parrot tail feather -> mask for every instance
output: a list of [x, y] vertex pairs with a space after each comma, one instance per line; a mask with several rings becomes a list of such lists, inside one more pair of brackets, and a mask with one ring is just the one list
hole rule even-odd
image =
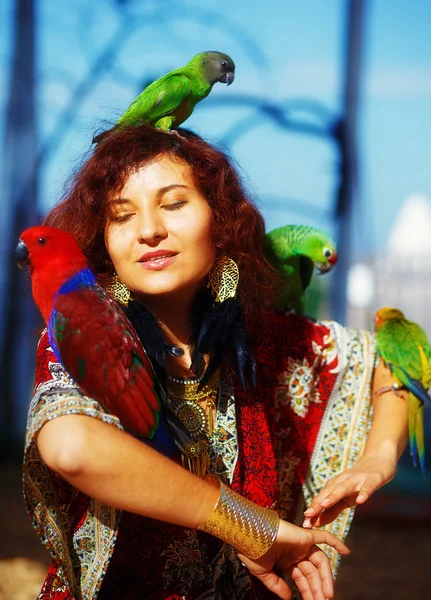
[[417, 397], [410, 391], [408, 399], [408, 421], [409, 443], [410, 452], [414, 466], [415, 468], [419, 464], [422, 472], [425, 477], [425, 451], [424, 428], [424, 405], [421, 399]]
[[[431, 399], [427, 391], [421, 381], [413, 378], [409, 376], [405, 369], [399, 368], [399, 371], [403, 374], [399, 378], [402, 384], [421, 401], [425, 403], [430, 402], [431, 404]], [[398, 377], [398, 373], [394, 374]]]

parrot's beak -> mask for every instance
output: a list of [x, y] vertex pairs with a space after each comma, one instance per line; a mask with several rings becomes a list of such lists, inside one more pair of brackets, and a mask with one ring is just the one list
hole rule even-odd
[[24, 242], [24, 241], [20, 239], [15, 249], [15, 260], [17, 264], [22, 269], [24, 266], [29, 264], [29, 253], [28, 248]]
[[234, 80], [235, 76], [235, 73], [232, 71], [226, 72], [228, 73], [223, 74], [219, 80], [219, 82], [224, 83], [226, 83], [228, 86], [231, 85]]
[[335, 265], [328, 262], [328, 263], [319, 262], [315, 262], [314, 264], [315, 268], [319, 271], [319, 274], [321, 274], [329, 272], [334, 266]]

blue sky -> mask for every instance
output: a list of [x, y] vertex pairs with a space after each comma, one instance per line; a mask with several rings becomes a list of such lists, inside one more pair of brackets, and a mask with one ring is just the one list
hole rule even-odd
[[[89, 149], [93, 131], [106, 119], [114, 121], [135, 97], [145, 81], [186, 63], [195, 53], [208, 49], [221, 50], [231, 55], [238, 66], [235, 82], [230, 88], [216, 85], [206, 106], [199, 105], [186, 125], [215, 140], [221, 139], [237, 121], [252, 112], [244, 108], [211, 107], [215, 99], [241, 94], [264, 95], [275, 101], [290, 101], [296, 98], [307, 98], [323, 104], [331, 115], [340, 109], [346, 0], [274, 0], [267, 2], [252, 0], [211, 0], [196, 2], [129, 0], [135, 30], [126, 29], [113, 71], [106, 72], [80, 106], [75, 120], [41, 174], [40, 208], [44, 211], [60, 198], [65, 179]], [[358, 199], [355, 250], [359, 257], [383, 250], [389, 232], [404, 200], [411, 192], [422, 192], [431, 197], [431, 178], [429, 170], [431, 151], [431, 44], [429, 32], [431, 5], [427, 0], [368, 0], [365, 12], [363, 83], [359, 125], [360, 147], [360, 195]], [[316, 224], [331, 230], [331, 221], [324, 216], [333, 200], [337, 156], [330, 141], [279, 131], [268, 121], [260, 120], [250, 132], [239, 139], [230, 148], [266, 218], [268, 229], [291, 221]], [[119, 15], [115, 0], [84, 1], [38, 0], [38, 68], [39, 126], [41, 142], [51, 135], [77, 84], [87, 76], [92, 63], [119, 26]], [[10, 51], [9, 46], [13, 0], [2, 0], [0, 9], [0, 135], [3, 131]]]

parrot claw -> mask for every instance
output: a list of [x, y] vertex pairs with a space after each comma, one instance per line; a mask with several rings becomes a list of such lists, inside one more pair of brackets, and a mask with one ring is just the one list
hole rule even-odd
[[398, 397], [402, 398], [404, 397], [401, 390], [405, 390], [406, 388], [405, 387], [395, 383], [391, 386], [388, 386], [380, 388], [380, 389], [375, 391], [375, 395], [379, 396], [385, 393], [390, 392], [394, 393]]
[[156, 127], [156, 129], [165, 133], [177, 136], [178, 137], [183, 140], [183, 136], [175, 129], [165, 129], [160, 127]]
[[167, 133], [175, 135], [181, 139], [183, 139], [183, 138], [179, 132], [175, 129], [170, 129], [172, 130], [166, 130], [166, 134]]

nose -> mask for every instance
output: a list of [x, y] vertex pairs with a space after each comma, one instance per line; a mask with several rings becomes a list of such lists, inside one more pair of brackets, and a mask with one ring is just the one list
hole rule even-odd
[[140, 242], [144, 242], [150, 245], [154, 244], [167, 237], [167, 231], [164, 222], [163, 216], [157, 207], [153, 207], [141, 213], [139, 221], [139, 225], [138, 238]]

